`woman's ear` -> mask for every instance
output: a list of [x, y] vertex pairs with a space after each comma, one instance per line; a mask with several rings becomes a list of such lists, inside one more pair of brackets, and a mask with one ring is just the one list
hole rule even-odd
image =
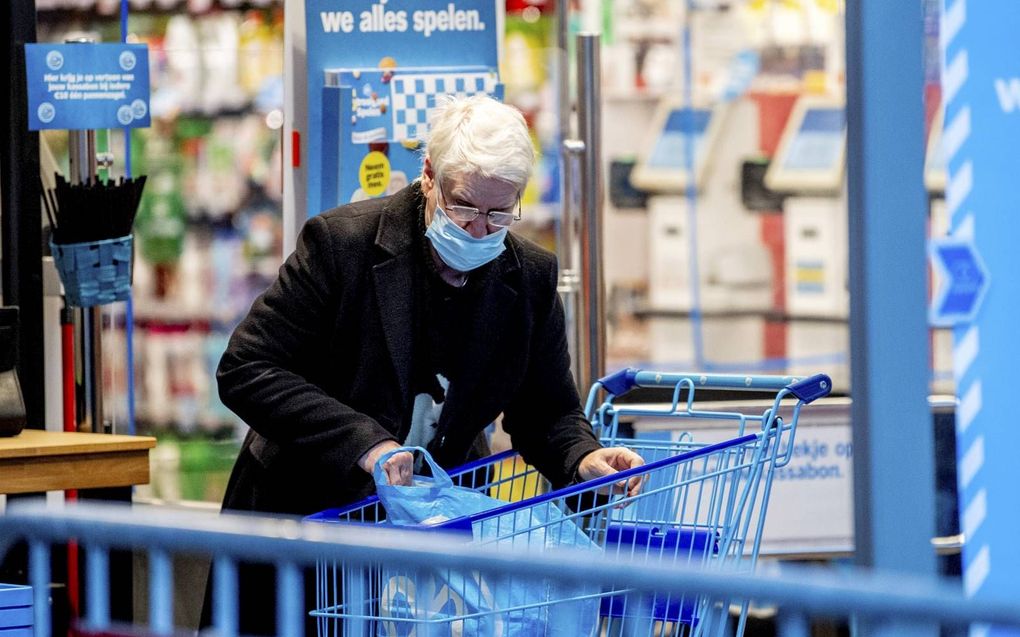
[[426, 155], [423, 166], [421, 181], [423, 192], [426, 194], [430, 193], [435, 186], [435, 179], [434, 170], [431, 164], [430, 156]]

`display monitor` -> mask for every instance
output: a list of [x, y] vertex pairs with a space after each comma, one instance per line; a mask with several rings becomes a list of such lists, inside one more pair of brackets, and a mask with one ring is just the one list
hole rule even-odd
[[846, 147], [846, 126], [845, 105], [840, 101], [822, 96], [802, 96], [796, 103], [785, 128], [777, 150], [765, 178], [765, 183], [771, 190], [790, 193], [834, 194], [839, 191], [844, 179]]
[[723, 106], [707, 107], [687, 107], [674, 100], [662, 100], [658, 107], [650, 128], [650, 133], [631, 175], [631, 184], [646, 191], [665, 193], [683, 193], [690, 181], [690, 163], [694, 165], [694, 185], [699, 189], [703, 188], [706, 170], [719, 136], [723, 114]]

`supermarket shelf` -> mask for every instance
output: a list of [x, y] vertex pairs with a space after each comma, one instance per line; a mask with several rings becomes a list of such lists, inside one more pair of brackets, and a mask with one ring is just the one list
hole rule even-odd
[[[243, 11], [283, 7], [285, 0], [247, 0], [240, 2], [225, 0], [198, 2], [191, 0], [148, 0], [143, 2], [131, 1], [129, 10], [130, 14], [162, 14], [171, 15], [186, 12], [191, 15], [202, 15], [221, 10], [232, 10]], [[37, 16], [42, 19], [55, 20], [86, 15], [102, 19], [119, 19], [119, 2], [78, 0], [37, 0]]]
[[[762, 318], [771, 323], [813, 323], [836, 324], [848, 324], [849, 320], [847, 316], [823, 315], [793, 314], [768, 310], [742, 309], [732, 310], [703, 310], [698, 314], [704, 320], [735, 318]], [[636, 317], [645, 319], [652, 318], [692, 318], [694, 313], [689, 310], [680, 310], [664, 308], [639, 308], [633, 313]], [[928, 325], [929, 329], [935, 331], [951, 331], [954, 326], [944, 326]]]
[[[746, 309], [734, 309], [732, 310], [703, 310], [697, 314], [703, 319], [756, 318], [762, 318], [769, 322], [789, 323], [794, 322], [806, 322], [840, 324], [848, 324], [848, 318], [844, 316], [792, 314], [770, 310]], [[681, 310], [662, 308], [638, 308], [634, 314], [639, 318], [692, 318], [695, 314], [689, 310]]]
[[672, 95], [677, 91], [638, 89], [636, 88], [627, 90], [616, 88], [603, 92], [603, 99], [608, 102], [656, 102]]
[[152, 322], [162, 324], [175, 324], [189, 325], [210, 323], [215, 318], [208, 308], [188, 305], [175, 299], [164, 300], [150, 299], [135, 299], [134, 316], [136, 322]]
[[170, 116], [161, 116], [162, 119], [215, 119], [231, 117], [242, 117], [254, 114], [258, 114], [260, 111], [256, 109], [254, 102], [249, 102], [238, 107], [218, 108], [210, 111], [193, 109], [177, 111], [173, 112]]

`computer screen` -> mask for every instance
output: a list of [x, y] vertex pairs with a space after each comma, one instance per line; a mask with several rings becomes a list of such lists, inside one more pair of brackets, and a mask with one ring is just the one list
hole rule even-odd
[[703, 185], [706, 167], [718, 136], [723, 107], [690, 107], [673, 100], [665, 100], [659, 104], [646, 137], [646, 141], [631, 176], [632, 185], [645, 190], [663, 193], [682, 193], [687, 187], [693, 159], [695, 185], [699, 188]]
[[791, 170], [830, 170], [842, 162], [845, 133], [845, 114], [842, 108], [810, 108], [805, 113], [798, 131], [786, 153], [783, 166]]
[[846, 148], [846, 119], [845, 106], [842, 101], [832, 97], [809, 95], [798, 99], [787, 121], [781, 140], [765, 177], [765, 183], [771, 190], [795, 195], [800, 193], [832, 195], [839, 192], [844, 181]]
[[689, 160], [687, 145], [693, 139], [694, 147], [693, 157], [696, 163], [703, 153], [705, 137], [711, 117], [711, 111], [704, 109], [676, 109], [669, 112], [661, 134], [658, 138], [648, 160], [649, 165], [656, 168], [670, 168], [682, 170], [687, 169]]

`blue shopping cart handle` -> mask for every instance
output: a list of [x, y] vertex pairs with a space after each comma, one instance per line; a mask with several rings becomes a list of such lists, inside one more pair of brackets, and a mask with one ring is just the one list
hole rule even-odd
[[805, 403], [810, 403], [819, 398], [825, 397], [831, 392], [832, 384], [831, 378], [825, 374], [817, 374], [812, 376], [788, 385], [787, 388], [792, 394]]
[[610, 393], [617, 396], [624, 394], [631, 390], [636, 384], [636, 378], [639, 371], [635, 368], [626, 368], [601, 378], [597, 382], [603, 386]]
[[599, 379], [598, 383], [607, 391], [617, 397], [626, 393], [635, 387], [652, 388], [672, 388], [685, 381], [696, 389], [702, 388], [753, 391], [777, 391], [785, 389], [807, 404], [830, 393], [832, 384], [830, 378], [824, 374], [818, 374], [803, 379], [793, 376], [683, 373], [672, 373], [644, 371], [633, 368], [626, 368]]

